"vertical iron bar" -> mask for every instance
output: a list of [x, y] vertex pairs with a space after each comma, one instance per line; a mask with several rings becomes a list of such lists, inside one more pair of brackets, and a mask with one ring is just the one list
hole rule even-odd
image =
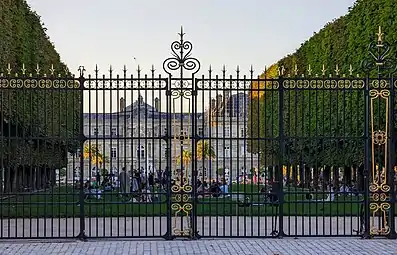
[[278, 222], [279, 220], [279, 226], [278, 237], [281, 238], [284, 236], [283, 225], [283, 218], [284, 220], [283, 214], [284, 194], [282, 178], [283, 180], [283, 172], [282, 170], [284, 154], [284, 120], [283, 116], [284, 114], [283, 110], [284, 104], [284, 95], [283, 82], [283, 78], [281, 75], [278, 80], [279, 84], [279, 90], [278, 88], [279, 96], [279, 120], [278, 118], [279, 132], [278, 136], [279, 144], [279, 157], [277, 179], [278, 179], [277, 190], [279, 202], [279, 217]]
[[369, 100], [369, 73], [366, 79], [364, 91], [364, 105], [365, 109], [364, 110], [364, 139], [365, 143], [364, 152], [365, 157], [364, 158], [364, 174], [363, 172], [364, 180], [364, 199], [363, 203], [364, 209], [364, 226], [365, 231], [362, 236], [365, 238], [370, 238], [370, 220], [369, 197], [369, 185], [370, 180], [369, 178], [370, 156], [370, 146], [369, 119], [370, 113]]
[[167, 240], [173, 239], [172, 226], [172, 196], [171, 187], [172, 183], [171, 176], [171, 169], [172, 165], [171, 156], [171, 115], [172, 117], [171, 110], [171, 82], [171, 77], [165, 81], [167, 82], [166, 88], [167, 86], [166, 95], [166, 131], [165, 135], [166, 141], [166, 149], [165, 153], [166, 159], [166, 179], [167, 177], [166, 184], [166, 191], [167, 211], [166, 215], [167, 219], [167, 230], [166, 234], [164, 238]]
[[[79, 79], [80, 93], [80, 100], [79, 104], [80, 110], [79, 131], [80, 151], [80, 175], [79, 192], [80, 216], [80, 232], [78, 236], [79, 239], [84, 241], [88, 238], [85, 233], [85, 217], [84, 186], [84, 160], [83, 156], [84, 150], [84, 144], [86, 140], [84, 133], [84, 99], [83, 101], [84, 95], [84, 84], [85, 80], [83, 71], [81, 71]], [[80, 69], [83, 70], [85, 69]]]
[[197, 118], [198, 120], [197, 111], [197, 79], [193, 77], [192, 78], [192, 112], [193, 114], [188, 117], [192, 119], [191, 123], [192, 127], [192, 138], [193, 142], [192, 151], [192, 169], [191, 173], [192, 183], [192, 202], [193, 208], [191, 214], [191, 239], [198, 239], [197, 226], [197, 172], [198, 174], [197, 167], [197, 153], [197, 141], [199, 137], [197, 133]]
[[389, 134], [387, 134], [389, 138], [388, 146], [387, 151], [388, 149], [388, 157], [389, 159], [387, 168], [388, 170], [387, 176], [388, 180], [388, 185], [390, 185], [390, 201], [389, 201], [391, 205], [388, 217], [388, 221], [390, 225], [390, 232], [387, 237], [390, 239], [396, 239], [397, 237], [395, 225], [395, 209], [396, 195], [395, 186], [396, 188], [394, 177], [395, 179], [395, 173], [394, 168], [396, 160], [395, 159], [395, 146], [396, 140], [394, 126], [394, 122], [395, 110], [394, 112], [395, 98], [394, 79], [391, 75], [390, 82], [390, 88], [389, 105], [388, 103], [389, 109], [389, 116], [386, 116], [389, 120], [388, 124]]

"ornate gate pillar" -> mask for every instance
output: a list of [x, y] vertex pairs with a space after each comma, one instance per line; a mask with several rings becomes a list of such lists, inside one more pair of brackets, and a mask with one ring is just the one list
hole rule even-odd
[[395, 208], [395, 177], [394, 168], [395, 164], [394, 139], [393, 135], [395, 127], [394, 124], [394, 89], [395, 83], [392, 75], [396, 70], [395, 62], [389, 57], [390, 53], [390, 47], [388, 43], [383, 40], [383, 34], [379, 26], [378, 38], [376, 43], [371, 43], [369, 49], [372, 59], [364, 62], [364, 66], [369, 74], [377, 74], [377, 79], [367, 79], [369, 84], [369, 101], [370, 149], [368, 150], [370, 159], [368, 181], [369, 194], [368, 198], [367, 219], [370, 223], [367, 223], [367, 235], [371, 236], [380, 235], [387, 236], [390, 238], [395, 238], [395, 224], [394, 220]]
[[163, 69], [168, 75], [167, 98], [167, 149], [169, 152], [167, 156], [167, 163], [169, 171], [169, 181], [170, 189], [168, 195], [169, 205], [168, 209], [170, 212], [168, 219], [172, 223], [168, 225], [168, 234], [171, 238], [180, 237], [197, 238], [195, 205], [196, 195], [196, 170], [197, 166], [196, 161], [197, 130], [196, 115], [197, 115], [195, 79], [195, 74], [200, 70], [200, 62], [195, 58], [191, 57], [191, 53], [193, 46], [191, 42], [184, 40], [184, 33], [182, 27], [179, 36], [179, 40], [175, 41], [171, 44], [172, 57], [166, 59], [163, 63]]

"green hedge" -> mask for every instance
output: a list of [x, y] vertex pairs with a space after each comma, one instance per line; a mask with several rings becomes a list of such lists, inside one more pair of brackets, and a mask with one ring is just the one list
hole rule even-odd
[[[71, 150], [77, 144], [70, 141], [77, 137], [79, 128], [79, 91], [61, 91], [37, 89], [18, 89], [2, 90], [0, 99], [2, 119], [7, 121], [7, 126], [13, 130], [11, 136], [42, 137], [45, 141], [30, 143], [28, 141], [2, 140], [3, 161], [5, 165], [17, 165], [26, 164], [26, 158], [30, 159], [38, 165], [62, 166], [65, 162], [66, 150]], [[23, 77], [23, 67], [27, 76], [43, 78], [45, 73], [49, 78], [51, 66], [55, 69], [55, 77], [59, 74], [63, 77], [70, 77], [70, 73], [67, 67], [61, 60], [59, 55], [50, 40], [37, 13], [30, 9], [25, 0], [5, 0], [0, 2], [0, 72], [6, 80], [17, 75], [19, 79]], [[8, 70], [8, 64], [12, 70], [10, 76]], [[37, 65], [40, 69], [38, 75], [36, 69]]]

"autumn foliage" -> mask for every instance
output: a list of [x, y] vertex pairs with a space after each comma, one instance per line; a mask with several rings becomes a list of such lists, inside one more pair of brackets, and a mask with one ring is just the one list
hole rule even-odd
[[262, 89], [270, 89], [274, 88], [274, 83], [270, 80], [275, 79], [277, 79], [278, 75], [278, 64], [274, 64], [267, 68], [265, 72], [260, 75], [259, 74], [259, 79], [255, 80], [251, 83], [251, 87], [250, 98], [251, 99], [263, 98], [265, 90]]

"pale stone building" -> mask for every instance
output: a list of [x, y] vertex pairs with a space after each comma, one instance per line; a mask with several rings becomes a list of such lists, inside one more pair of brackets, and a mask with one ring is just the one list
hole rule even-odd
[[[181, 163], [177, 162], [177, 158], [181, 153], [181, 137], [184, 141], [183, 149], [191, 151], [192, 119], [194, 115], [187, 113], [166, 113], [160, 109], [160, 103], [158, 97], [154, 101], [154, 106], [147, 104], [140, 95], [137, 100], [126, 107], [125, 98], [120, 99], [120, 112], [108, 113], [84, 113], [84, 129], [85, 135], [88, 139], [87, 143], [99, 149], [100, 153], [107, 159], [102, 165], [94, 165], [89, 159], [84, 159], [84, 175], [88, 178], [95, 175], [97, 168], [104, 168], [111, 172], [118, 172], [124, 167], [128, 170], [141, 169], [148, 172], [164, 171], [167, 165], [166, 151], [167, 118], [171, 119], [171, 133], [171, 144], [170, 148], [172, 168], [177, 169], [181, 167]], [[215, 156], [213, 160], [198, 161], [197, 165], [199, 176], [215, 177], [221, 167], [228, 174], [233, 178], [242, 171], [257, 167], [258, 158], [254, 155], [247, 153], [246, 129], [247, 123], [247, 111], [248, 99], [246, 94], [240, 93], [223, 97], [219, 96], [211, 101], [206, 113], [198, 113], [195, 120], [197, 124], [197, 134], [203, 137], [215, 149]], [[77, 157], [70, 154], [68, 168], [68, 179], [76, 178], [76, 173], [80, 171], [80, 163]], [[187, 165], [187, 169], [192, 167]]]

